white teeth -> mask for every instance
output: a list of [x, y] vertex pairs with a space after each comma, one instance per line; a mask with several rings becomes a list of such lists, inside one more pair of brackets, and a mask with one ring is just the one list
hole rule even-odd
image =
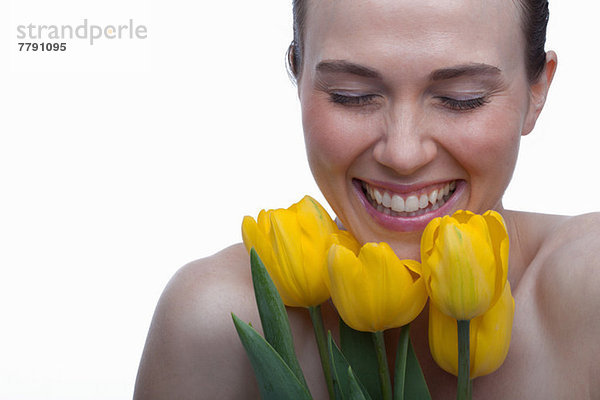
[[404, 212], [405, 210], [405, 204], [404, 200], [401, 196], [395, 195], [392, 198], [392, 202], [391, 207], [394, 211], [399, 212]]
[[428, 201], [434, 206], [437, 201], [438, 190], [437, 189], [433, 191], [429, 194]]
[[393, 194], [384, 190], [379, 190], [365, 184], [363, 187], [370, 198], [372, 203], [379, 212], [391, 216], [399, 216], [395, 213], [407, 213], [404, 215], [409, 217], [439, 209], [448, 200], [448, 195], [456, 189], [456, 181], [452, 181], [440, 188], [435, 189], [428, 193], [423, 193], [419, 195], [410, 195], [405, 200], [401, 195]]
[[419, 208], [419, 199], [415, 196], [414, 195], [408, 197], [405, 202], [405, 211], [410, 213], [411, 212], [417, 211]]
[[382, 202], [382, 196], [380, 192], [376, 189], [374, 189], [374, 196], [377, 203], [381, 204]]
[[429, 204], [429, 199], [427, 195], [426, 194], [422, 194], [419, 199], [419, 208], [423, 209], [427, 207]]
[[382, 199], [382, 203], [385, 207], [390, 208], [392, 203], [392, 199], [389, 193], [387, 192], [385, 192]]

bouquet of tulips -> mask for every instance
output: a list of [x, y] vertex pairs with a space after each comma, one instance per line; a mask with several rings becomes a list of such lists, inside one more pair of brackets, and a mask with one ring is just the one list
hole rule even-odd
[[[285, 306], [309, 308], [330, 399], [424, 399], [431, 398], [409, 337], [409, 324], [420, 314], [429, 298], [429, 344], [433, 358], [441, 368], [457, 376], [457, 399], [471, 399], [471, 379], [493, 372], [502, 364], [508, 351], [515, 304], [507, 281], [508, 237], [501, 215], [491, 210], [480, 216], [466, 211], [432, 220], [423, 233], [421, 244], [421, 262], [399, 259], [387, 243], [368, 243], [362, 246], [346, 231], [340, 230], [318, 202], [308, 196], [287, 209], [261, 210], [257, 219], [245, 217], [242, 226], [243, 241], [250, 253], [252, 274], [257, 303], [265, 338], [233, 314], [234, 323], [254, 369], [262, 399], [312, 399], [296, 356]], [[325, 334], [320, 306], [330, 297], [340, 316], [340, 347], [333, 339], [331, 333]], [[392, 389], [383, 335], [384, 330], [401, 327], [394, 371], [394, 385]]]

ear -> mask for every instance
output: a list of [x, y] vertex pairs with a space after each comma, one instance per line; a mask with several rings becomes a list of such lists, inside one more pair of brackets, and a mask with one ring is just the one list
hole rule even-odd
[[545, 103], [547, 95], [557, 67], [557, 54], [553, 51], [548, 51], [546, 54], [546, 60], [544, 69], [538, 80], [530, 85], [530, 101], [528, 113], [526, 117], [522, 133], [523, 136], [528, 134], [532, 131]]

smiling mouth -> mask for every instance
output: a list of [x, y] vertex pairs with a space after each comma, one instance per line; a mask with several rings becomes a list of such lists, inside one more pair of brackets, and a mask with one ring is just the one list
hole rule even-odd
[[363, 181], [360, 181], [362, 191], [371, 206], [379, 212], [392, 217], [416, 217], [436, 210], [444, 205], [456, 190], [456, 181], [452, 181], [442, 184], [429, 187], [417, 192], [402, 194], [392, 192], [386, 189], [375, 187]]

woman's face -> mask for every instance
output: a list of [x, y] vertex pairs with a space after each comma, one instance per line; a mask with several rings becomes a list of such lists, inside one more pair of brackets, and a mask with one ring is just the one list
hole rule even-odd
[[480, 213], [490, 209], [501, 210], [501, 198], [510, 180], [517, 158], [520, 136], [533, 128], [537, 114], [531, 105], [524, 58], [524, 46], [517, 7], [512, 1], [498, 0], [329, 0], [309, 1], [305, 31], [304, 58], [299, 87], [307, 152], [312, 172], [322, 192], [344, 224], [361, 242], [386, 241], [403, 257], [419, 258], [418, 247], [422, 230], [431, 219], [463, 208]]

